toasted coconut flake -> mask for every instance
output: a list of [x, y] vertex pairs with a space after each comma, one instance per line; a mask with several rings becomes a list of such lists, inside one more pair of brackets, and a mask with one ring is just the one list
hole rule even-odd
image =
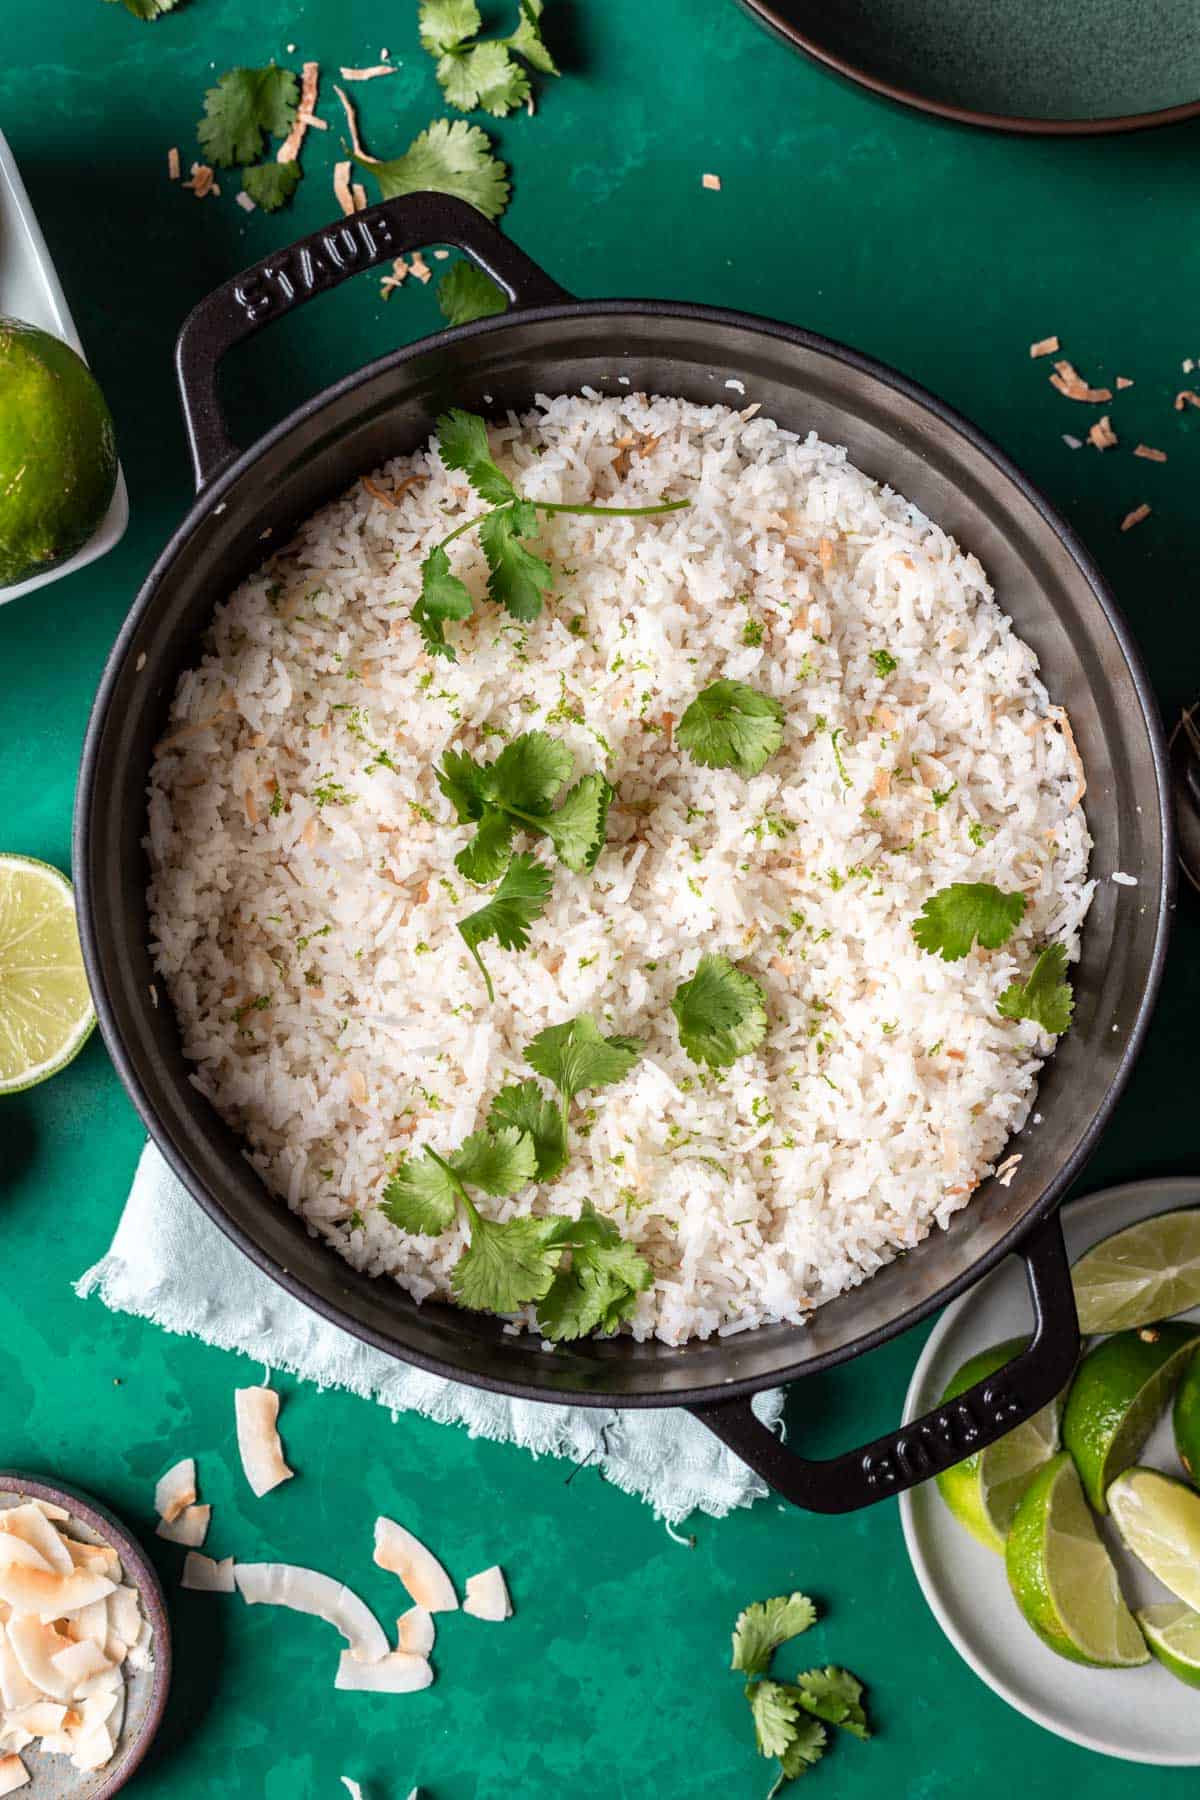
[[1150, 515], [1152, 509], [1148, 504], [1142, 503], [1126, 515], [1122, 521], [1120, 529], [1125, 532], [1131, 529]]
[[88, 1570], [74, 1570], [68, 1575], [15, 1565], [0, 1571], [0, 1597], [12, 1606], [14, 1615], [9, 1628], [19, 1623], [19, 1615], [31, 1615], [45, 1623], [64, 1618], [112, 1591], [115, 1584], [106, 1577]]
[[10, 1721], [0, 1726], [0, 1754], [10, 1752], [16, 1753], [22, 1751], [34, 1742], [33, 1735]]
[[397, 66], [384, 62], [365, 68], [358, 68], [340, 67], [340, 75], [344, 81], [366, 81], [389, 75], [397, 71]]
[[7, 1795], [28, 1784], [32, 1778], [18, 1754], [11, 1754], [0, 1758], [0, 1796]]
[[394, 259], [391, 272], [381, 280], [381, 297], [386, 300], [394, 290], [403, 283], [409, 272], [409, 267], [402, 256]]
[[68, 1634], [77, 1642], [88, 1640], [103, 1650], [107, 1645], [111, 1628], [110, 1607], [117, 1597], [116, 1592], [105, 1599], [99, 1600], [80, 1610], [68, 1624]]
[[297, 160], [306, 131], [310, 125], [324, 126], [324, 122], [316, 120], [314, 116], [319, 84], [319, 63], [310, 61], [303, 64], [302, 70], [300, 100], [289, 132], [277, 153], [276, 160], [280, 163], [288, 163]]
[[[35, 1551], [47, 1567], [60, 1573], [70, 1573], [74, 1566], [67, 1542], [37, 1506], [29, 1502], [0, 1511], [0, 1534], [25, 1543]], [[4, 1548], [0, 1539], [0, 1554]]]
[[18, 1565], [40, 1569], [47, 1572], [53, 1572], [43, 1556], [32, 1544], [14, 1535], [0, 1533], [0, 1568]]
[[192, 162], [190, 172], [191, 179], [181, 184], [184, 188], [193, 192], [199, 200], [211, 194], [219, 197], [221, 190], [215, 179], [214, 168], [204, 163]]
[[339, 1778], [347, 1790], [351, 1800], [364, 1800], [362, 1787], [356, 1780], [344, 1775]]
[[1091, 426], [1087, 434], [1088, 442], [1101, 451], [1118, 444], [1117, 435], [1113, 429], [1108, 415], [1104, 415]]
[[1070, 758], [1075, 770], [1076, 784], [1069, 803], [1071, 810], [1081, 802], [1087, 791], [1087, 783], [1083, 763], [1068, 715], [1064, 707], [1052, 706], [1049, 710], [1049, 717], [1056, 722], [1062, 732]]
[[257, 210], [256, 204], [249, 194], [243, 189], [238, 191], [235, 197], [235, 201], [247, 214]]
[[1092, 388], [1081, 377], [1070, 362], [1064, 359], [1055, 363], [1054, 370], [1049, 379], [1056, 390], [1071, 400], [1093, 403], [1099, 403], [1111, 400], [1112, 394], [1108, 388]]
[[1168, 460], [1167, 453], [1160, 449], [1141, 443], [1135, 445], [1134, 456], [1159, 463], [1164, 463]]
[[502, 1622], [512, 1616], [513, 1608], [503, 1573], [498, 1565], [493, 1566], [467, 1579], [463, 1611], [474, 1617], [491, 1622]]
[[410, 264], [410, 274], [424, 285], [428, 284], [432, 276], [432, 272], [429, 268], [421, 251], [417, 251], [412, 254]]
[[1031, 359], [1057, 353], [1061, 346], [1057, 336], [1051, 336], [1031, 343], [1029, 352]]
[[0, 1624], [0, 1702], [6, 1712], [38, 1702], [41, 1698], [41, 1691], [27, 1676], [17, 1658], [8, 1638], [6, 1625]]
[[179, 181], [181, 173], [180, 155], [177, 147], [173, 146], [168, 149], [167, 155], [168, 177], [170, 181]]
[[1067, 447], [1073, 450], [1076, 450], [1082, 447], [1083, 440], [1070, 434], [1062, 434], [1062, 440]]
[[339, 1690], [398, 1694], [419, 1691], [430, 1686], [433, 1680], [433, 1668], [424, 1656], [395, 1651], [378, 1660], [367, 1662], [357, 1659], [349, 1652], [342, 1652], [334, 1685]]
[[196, 1467], [194, 1459], [187, 1458], [178, 1462], [161, 1477], [156, 1486], [155, 1495], [155, 1509], [160, 1518], [169, 1522], [175, 1519], [197, 1500]]
[[102, 1768], [112, 1757], [115, 1748], [112, 1734], [107, 1723], [102, 1722], [75, 1739], [72, 1763], [77, 1770], [86, 1771]]
[[170, 1542], [189, 1548], [200, 1548], [205, 1541], [211, 1520], [211, 1506], [205, 1504], [188, 1507], [174, 1522], [160, 1521], [155, 1534]]
[[235, 1566], [235, 1578], [238, 1589], [246, 1603], [276, 1605], [323, 1618], [346, 1638], [353, 1656], [364, 1663], [378, 1663], [390, 1654], [386, 1635], [366, 1604], [346, 1586], [321, 1573], [295, 1565], [280, 1563], [242, 1563]]
[[144, 1620], [143, 1625], [136, 1644], [131, 1647], [128, 1654], [128, 1666], [134, 1670], [141, 1670], [150, 1667], [152, 1663], [152, 1630], [149, 1620]]
[[1134, 384], [1133, 379], [1118, 375], [1115, 380], [1115, 387], [1119, 390], [1131, 388]]
[[432, 1616], [424, 1607], [414, 1606], [397, 1620], [397, 1646], [400, 1651], [408, 1654], [426, 1656], [430, 1655], [434, 1647], [436, 1635], [436, 1627]]
[[1183, 411], [1186, 406], [1200, 408], [1200, 395], [1192, 390], [1182, 390], [1176, 394], [1174, 401], [1174, 410]]
[[1003, 1161], [995, 1171], [995, 1179], [1004, 1187], [1010, 1187], [1023, 1157], [1020, 1153], [1011, 1156]]
[[33, 1499], [29, 1503], [41, 1511], [46, 1518], [52, 1521], [66, 1521], [70, 1518], [69, 1510], [54, 1503], [41, 1499]]
[[365, 187], [359, 183], [354, 183], [351, 190], [356, 212], [364, 212], [367, 208], [367, 199]]
[[352, 193], [350, 177], [351, 165], [349, 161], [336, 162], [334, 169], [333, 182], [334, 194], [344, 215], [349, 216], [356, 210]]
[[703, 173], [701, 180], [703, 189], [711, 191], [721, 191], [721, 178], [717, 175], [713, 173]]
[[342, 88], [335, 85], [335, 92], [344, 110], [354, 158], [358, 161], [368, 164], [378, 163], [380, 159], [375, 158], [365, 151], [360, 139], [358, 130], [356, 109]]
[[69, 1709], [65, 1703], [46, 1700], [40, 1700], [12, 1712], [9, 1716], [8, 1723], [15, 1725], [32, 1736], [41, 1736], [59, 1731], [67, 1720]]
[[76, 1697], [81, 1687], [110, 1669], [112, 1665], [102, 1650], [95, 1644], [87, 1639], [70, 1644], [67, 1648], [52, 1655], [51, 1659], [56, 1669], [68, 1685], [72, 1698]]
[[386, 508], [393, 511], [396, 506], [396, 502], [392, 495], [379, 488], [370, 478], [363, 477], [360, 484], [368, 494]]
[[397, 1575], [416, 1604], [431, 1612], [458, 1610], [458, 1598], [448, 1574], [435, 1556], [407, 1530], [386, 1517], [380, 1515], [375, 1524], [374, 1560], [376, 1565]]
[[137, 1642], [142, 1628], [143, 1618], [137, 1589], [123, 1584], [107, 1599], [108, 1620], [111, 1631], [127, 1646]]
[[74, 1567], [105, 1575], [117, 1583], [122, 1577], [120, 1559], [116, 1551], [109, 1545], [93, 1545], [75, 1539], [63, 1538], [63, 1543], [68, 1550]]
[[280, 1396], [268, 1387], [252, 1387], [235, 1392], [238, 1445], [245, 1475], [256, 1497], [262, 1497], [293, 1476], [294, 1472], [285, 1461], [277, 1428]]
[[72, 1697], [70, 1684], [54, 1665], [53, 1658], [57, 1653], [70, 1647], [71, 1641], [61, 1635], [50, 1625], [29, 1614], [22, 1614], [11, 1619], [6, 1627], [8, 1642], [23, 1674], [36, 1690], [35, 1701], [46, 1697], [66, 1701]]
[[234, 1575], [234, 1559], [230, 1557], [219, 1561], [190, 1551], [186, 1557], [181, 1582], [182, 1588], [193, 1591], [231, 1593], [237, 1590]]

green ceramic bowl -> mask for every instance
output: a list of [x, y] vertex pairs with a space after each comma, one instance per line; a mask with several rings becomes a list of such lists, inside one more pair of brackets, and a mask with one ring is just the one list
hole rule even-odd
[[925, 111], [965, 123], [1030, 134], [1076, 135], [1139, 129], [1200, 115], [1200, 17], [1195, 0], [1042, 0], [740, 0], [747, 10], [775, 33], [824, 66], [881, 95]]

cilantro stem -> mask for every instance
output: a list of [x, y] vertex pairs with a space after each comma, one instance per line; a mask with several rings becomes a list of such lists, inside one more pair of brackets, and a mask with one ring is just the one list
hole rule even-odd
[[495, 998], [493, 984], [486, 966], [476, 946], [472, 944], [468, 944], [469, 951], [476, 963], [484, 979], [489, 1004], [494, 1004]]
[[443, 1170], [467, 1211], [472, 1227], [478, 1222], [478, 1213], [463, 1182], [450, 1162], [444, 1159], [428, 1145], [424, 1148], [428, 1156]]
[[659, 502], [651, 505], [636, 507], [614, 507], [583, 503], [553, 503], [537, 501], [531, 502], [537, 510], [553, 514], [570, 514], [592, 516], [615, 516], [632, 517], [660, 515], [688, 508], [692, 504], [688, 498], [679, 500]]

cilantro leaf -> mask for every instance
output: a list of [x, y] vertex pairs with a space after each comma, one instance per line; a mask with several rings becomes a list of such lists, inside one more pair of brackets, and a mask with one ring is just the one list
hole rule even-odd
[[461, 1192], [452, 1171], [427, 1148], [421, 1156], [409, 1159], [400, 1164], [385, 1187], [382, 1210], [391, 1222], [407, 1232], [423, 1235], [441, 1235], [453, 1222]]
[[551, 840], [560, 861], [573, 872], [581, 872], [594, 866], [605, 843], [608, 811], [615, 791], [602, 774], [593, 771], [568, 791], [559, 809], [545, 818], [544, 829]]
[[520, 735], [505, 746], [487, 773], [486, 790], [489, 800], [520, 812], [541, 813], [549, 807], [573, 769], [573, 757], [568, 747], [549, 733], [535, 730]]
[[956, 779], [947, 789], [932, 791], [932, 801], [935, 809], [939, 809], [945, 805], [959, 785]]
[[870, 652], [870, 659], [874, 665], [878, 675], [883, 678], [894, 672], [899, 666], [897, 659], [886, 649], [881, 648]]
[[517, 1217], [500, 1224], [475, 1214], [471, 1220], [471, 1242], [451, 1271], [451, 1286], [461, 1303], [471, 1309], [510, 1314], [526, 1302], [541, 1299], [550, 1288], [563, 1253], [559, 1243], [566, 1221], [556, 1218]]
[[531, 1138], [513, 1125], [505, 1125], [498, 1130], [477, 1132], [469, 1135], [451, 1161], [451, 1165], [462, 1182], [478, 1187], [492, 1196], [509, 1196], [533, 1181], [538, 1154]]
[[543, 1028], [525, 1049], [525, 1060], [540, 1074], [550, 1080], [561, 1094], [564, 1125], [571, 1100], [582, 1091], [609, 1085], [622, 1079], [635, 1065], [643, 1052], [639, 1040], [617, 1035], [603, 1037], [592, 1015], [584, 1013], [560, 1025]]
[[677, 740], [702, 767], [733, 768], [746, 775], [756, 775], [782, 743], [784, 712], [778, 701], [734, 680], [720, 679], [703, 690], [686, 708], [676, 732]]
[[481, 27], [481, 17], [474, 0], [422, 0], [419, 12], [418, 26], [421, 44], [432, 56], [440, 56], [458, 47], [477, 34]]
[[540, 22], [545, 0], [519, 0], [520, 18], [517, 29], [506, 41], [512, 49], [540, 73], [558, 76], [559, 71], [543, 39]]
[[779, 1779], [768, 1795], [769, 1800], [780, 1791], [784, 1783], [797, 1779], [820, 1760], [826, 1748], [827, 1735], [823, 1725], [815, 1717], [799, 1718], [795, 1723], [795, 1733], [780, 1759], [781, 1771]]
[[493, 938], [505, 949], [524, 949], [528, 943], [529, 927], [542, 915], [552, 884], [552, 874], [531, 855], [519, 853], [514, 855], [499, 887], [484, 906], [457, 923], [457, 929], [484, 977], [489, 1000], [494, 1000], [494, 989], [488, 972], [479, 954], [478, 945]]
[[445, 620], [469, 618], [473, 611], [473, 600], [464, 583], [451, 572], [449, 559], [445, 549], [439, 545], [429, 552], [421, 565], [422, 579], [421, 596], [412, 609], [412, 616], [418, 626], [427, 650], [456, 661], [456, 652], [446, 642], [444, 634]]
[[733, 1634], [731, 1669], [753, 1675], [764, 1674], [768, 1669], [771, 1657], [778, 1647], [809, 1629], [816, 1620], [816, 1609], [810, 1597], [795, 1591], [790, 1595], [777, 1597], [746, 1607], [736, 1621]]
[[435, 291], [438, 307], [451, 326], [458, 326], [482, 318], [503, 313], [508, 305], [507, 297], [495, 281], [473, 263], [462, 261], [454, 264], [441, 279]]
[[870, 1733], [861, 1701], [862, 1683], [848, 1671], [842, 1668], [827, 1666], [813, 1669], [799, 1675], [791, 1691], [804, 1709], [827, 1723], [832, 1724], [863, 1740], [869, 1739]]
[[127, 10], [136, 18], [143, 21], [153, 21], [174, 8], [179, 0], [121, 0]]
[[[525, 508], [510, 507], [487, 515], [480, 521], [479, 535], [490, 572], [488, 587], [489, 596], [507, 609], [511, 616], [523, 622], [534, 620], [541, 612], [544, 594], [553, 587], [553, 575], [548, 563], [528, 550], [520, 539]], [[536, 529], [536, 515], [530, 505], [528, 530]]]
[[1023, 984], [1014, 982], [1005, 989], [998, 1002], [998, 1011], [1002, 1017], [1012, 1020], [1029, 1019], [1051, 1035], [1061, 1034], [1069, 1028], [1073, 1009], [1073, 994], [1070, 984], [1064, 978], [1068, 956], [1063, 945], [1057, 942], [1047, 945], [1041, 952], [1027, 981]]
[[494, 506], [502, 506], [517, 499], [516, 491], [494, 462], [488, 441], [486, 423], [480, 416], [455, 408], [437, 418], [436, 434], [442, 460], [448, 469], [465, 473], [469, 482], [482, 499]]
[[450, 749], [444, 754], [442, 767], [435, 772], [440, 792], [453, 804], [459, 824], [480, 820], [487, 804], [486, 772], [469, 753]]
[[463, 112], [478, 108], [502, 118], [525, 101], [530, 92], [529, 78], [518, 62], [514, 60], [505, 42], [492, 40], [442, 56], [437, 63], [436, 75], [448, 103]]
[[483, 814], [474, 837], [455, 857], [455, 865], [466, 879], [477, 885], [485, 886], [499, 880], [509, 866], [512, 855], [512, 842], [517, 823], [509, 814], [489, 806]]
[[633, 1310], [638, 1293], [653, 1285], [653, 1271], [634, 1246], [623, 1240], [616, 1225], [585, 1202], [581, 1216], [564, 1236], [564, 1246], [571, 1248], [570, 1268], [560, 1267], [538, 1310], [538, 1325], [546, 1336], [556, 1341], [579, 1338], [597, 1329], [612, 1333]]
[[535, 1178], [540, 1182], [552, 1181], [559, 1175], [567, 1162], [567, 1151], [560, 1112], [554, 1102], [548, 1099], [538, 1083], [530, 1079], [504, 1087], [493, 1100], [487, 1119], [488, 1128], [494, 1131], [507, 1126], [515, 1127], [528, 1136], [534, 1147], [536, 1161]]
[[764, 991], [760, 984], [722, 955], [709, 953], [702, 957], [692, 978], [678, 987], [670, 1005], [678, 1023], [681, 1044], [694, 1061], [716, 1068], [725, 1067], [760, 1046], [766, 1036], [768, 1023]]
[[795, 1737], [795, 1724], [799, 1710], [798, 1701], [783, 1684], [765, 1679], [748, 1684], [745, 1691], [751, 1710], [759, 1753], [765, 1757], [782, 1757]]
[[273, 212], [285, 206], [291, 199], [301, 178], [300, 162], [281, 163], [271, 161], [242, 169], [242, 190], [264, 211]]
[[509, 201], [510, 189], [506, 165], [493, 155], [490, 138], [476, 125], [442, 119], [435, 121], [417, 137], [400, 158], [366, 165], [377, 181], [383, 199], [424, 191], [445, 193], [464, 200], [492, 219], [498, 218]]
[[913, 936], [923, 950], [941, 955], [944, 961], [958, 961], [966, 956], [976, 940], [985, 948], [996, 949], [1006, 942], [1023, 916], [1026, 902], [1022, 893], [1005, 893], [991, 883], [954, 883], [936, 892], [926, 900], [912, 926]]
[[208, 159], [219, 167], [254, 163], [262, 153], [265, 133], [284, 138], [292, 125], [298, 102], [298, 84], [293, 72], [273, 65], [257, 69], [239, 68], [227, 71], [205, 95], [205, 116], [197, 127], [197, 137]]

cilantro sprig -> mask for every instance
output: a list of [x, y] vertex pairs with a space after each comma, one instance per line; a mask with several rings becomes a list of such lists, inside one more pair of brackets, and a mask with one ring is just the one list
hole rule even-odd
[[832, 1666], [809, 1669], [789, 1683], [772, 1679], [770, 1670], [773, 1653], [783, 1644], [807, 1631], [817, 1617], [814, 1603], [801, 1592], [750, 1605], [739, 1616], [734, 1629], [731, 1668], [748, 1676], [744, 1692], [749, 1705], [759, 1754], [779, 1760], [779, 1776], [771, 1791], [771, 1797], [821, 1759], [828, 1744], [827, 1724], [864, 1740], [870, 1735], [862, 1702], [862, 1683], [847, 1670]]
[[722, 955], [709, 953], [702, 957], [692, 978], [679, 986], [670, 1004], [678, 1025], [681, 1044], [692, 1060], [716, 1068], [727, 1067], [740, 1057], [758, 1048], [765, 1039], [768, 1023], [765, 992], [758, 982]]
[[1048, 945], [1041, 952], [1028, 979], [1024, 983], [1012, 982], [999, 997], [998, 1011], [1002, 1017], [1013, 1021], [1030, 1020], [1049, 1034], [1060, 1035], [1069, 1028], [1074, 1005], [1071, 985], [1064, 978], [1067, 965], [1067, 954], [1063, 944], [1056, 942]]
[[528, 944], [530, 927], [543, 913], [553, 882], [552, 874], [533, 856], [522, 853], [511, 857], [499, 886], [485, 905], [457, 923], [457, 929], [483, 976], [489, 1002], [494, 1002], [494, 987], [489, 973], [479, 953], [480, 944], [492, 938], [504, 949], [524, 950]]
[[502, 118], [530, 97], [530, 80], [519, 58], [539, 72], [556, 76], [559, 72], [541, 34], [542, 0], [519, 0], [518, 28], [507, 37], [477, 42], [483, 21], [474, 0], [422, 0], [419, 17], [420, 43], [436, 61], [436, 76], [449, 104], [464, 112], [480, 108]]
[[965, 957], [976, 942], [988, 949], [998, 948], [1007, 942], [1024, 915], [1026, 902], [1022, 893], [1006, 893], [991, 883], [954, 883], [936, 892], [925, 901], [918, 916], [912, 923], [913, 936], [922, 950], [938, 954], [946, 961], [957, 961]]
[[208, 159], [217, 167], [255, 163], [263, 151], [266, 136], [285, 138], [294, 120], [299, 98], [297, 78], [290, 70], [272, 64], [261, 68], [237, 68], [227, 71], [204, 95], [205, 116], [197, 127], [197, 137]]
[[536, 619], [554, 579], [549, 564], [522, 541], [536, 536], [539, 514], [638, 517], [669, 513], [688, 507], [689, 500], [662, 501], [642, 507], [615, 507], [584, 503], [530, 501], [520, 495], [492, 458], [484, 418], [454, 408], [437, 420], [436, 434], [443, 461], [448, 469], [461, 472], [491, 510], [461, 523], [427, 554], [422, 566], [422, 593], [411, 611], [428, 652], [456, 661], [456, 651], [445, 639], [445, 623], [470, 617], [475, 605], [467, 585], [452, 572], [446, 548], [464, 533], [477, 528], [489, 571], [487, 595], [521, 622]]
[[494, 1098], [484, 1127], [447, 1158], [430, 1148], [399, 1166], [386, 1186], [381, 1210], [399, 1228], [415, 1234], [440, 1235], [465, 1214], [471, 1240], [451, 1272], [452, 1289], [462, 1304], [474, 1310], [509, 1313], [537, 1301], [539, 1329], [554, 1342], [575, 1339], [596, 1330], [612, 1332], [632, 1313], [638, 1294], [653, 1285], [651, 1266], [609, 1220], [585, 1202], [580, 1218], [523, 1215], [504, 1222], [488, 1219], [477, 1207], [470, 1188], [504, 1198], [534, 1181], [553, 1181], [566, 1165], [568, 1108], [576, 1093], [620, 1080], [637, 1061], [641, 1048], [634, 1040], [602, 1036], [589, 1014], [545, 1030], [527, 1048], [526, 1059], [559, 1088], [558, 1107], [533, 1079], [508, 1085]]
[[495, 281], [472, 262], [455, 262], [439, 282], [436, 291], [436, 299], [439, 309], [450, 325], [456, 326], [505, 312], [508, 302], [505, 294]]
[[555, 800], [574, 768], [571, 750], [546, 732], [532, 731], [513, 739], [489, 766], [461, 751], [449, 750], [436, 776], [442, 792], [455, 808], [459, 823], [475, 823], [476, 835], [454, 859], [464, 877], [480, 885], [497, 880], [510, 863], [515, 832], [522, 829], [548, 837], [561, 863], [577, 874], [594, 866], [605, 841], [608, 812], [615, 791], [601, 773], [589, 773], [571, 787], [556, 807]]
[[458, 120], [434, 120], [399, 158], [366, 163], [367, 172], [376, 180], [383, 200], [423, 191], [440, 192], [463, 200], [493, 220], [503, 212], [511, 195], [507, 167], [494, 153], [491, 140], [480, 127]]
[[700, 692], [683, 713], [675, 737], [697, 763], [710, 768], [734, 769], [746, 776], [757, 775], [783, 742], [784, 707], [775, 699], [735, 680], [719, 679]]

